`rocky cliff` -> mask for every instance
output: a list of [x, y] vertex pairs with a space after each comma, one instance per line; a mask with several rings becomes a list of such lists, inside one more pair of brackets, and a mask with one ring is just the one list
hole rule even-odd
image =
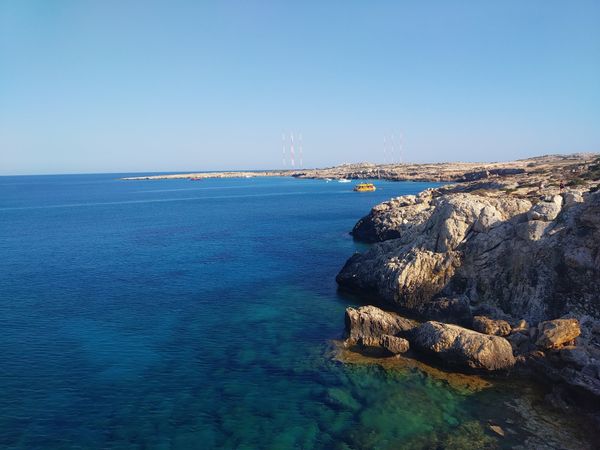
[[[600, 194], [594, 186], [597, 167], [593, 164], [579, 177], [587, 183], [571, 183], [563, 189], [550, 173], [539, 173], [534, 176], [523, 174], [489, 183], [476, 182], [423, 191], [420, 195], [400, 197], [375, 206], [369, 214], [358, 222], [352, 233], [356, 239], [375, 243], [365, 253], [352, 255], [336, 278], [342, 288], [373, 295], [390, 309], [430, 322], [427, 332], [406, 337], [420, 349], [434, 349], [442, 359], [465, 362], [467, 366], [491, 369], [509, 367], [510, 358], [505, 353], [508, 344], [519, 362], [551, 375], [553, 379], [593, 394], [600, 400]], [[479, 334], [497, 337], [485, 358], [474, 358], [466, 346], [476, 347], [474, 342], [492, 342], [481, 338]], [[461, 325], [448, 328], [447, 322]], [[557, 334], [564, 337], [552, 341]]]

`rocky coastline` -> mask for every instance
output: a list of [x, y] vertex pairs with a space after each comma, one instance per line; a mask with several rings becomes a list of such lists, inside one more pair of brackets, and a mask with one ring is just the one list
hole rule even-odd
[[351, 164], [344, 164], [328, 168], [308, 169], [207, 172], [195, 172], [137, 176], [122, 178], [126, 180], [154, 180], [187, 179], [200, 180], [216, 178], [292, 177], [299, 179], [349, 179], [353, 180], [370, 179], [379, 179], [393, 181], [419, 181], [454, 182], [465, 183], [483, 180], [489, 180], [525, 174], [531, 176], [537, 172], [544, 173], [560, 170], [568, 166], [572, 166], [572, 170], [580, 170], [577, 168], [596, 157], [592, 154], [575, 154], [571, 155], [550, 155], [508, 162], [476, 163], [457, 162], [429, 163], [418, 164], [414, 163], [380, 164], [365, 163]]
[[357, 294], [370, 305], [347, 309], [345, 350], [359, 353], [377, 351], [391, 359], [398, 356], [434, 361], [457, 372], [485, 374], [509, 373], [518, 377], [535, 377], [549, 386], [548, 401], [561, 410], [581, 412], [600, 425], [600, 158], [581, 158], [574, 156], [549, 160], [542, 157], [536, 164], [528, 163], [523, 171], [488, 172], [480, 176], [413, 195], [395, 198], [375, 206], [368, 215], [359, 220], [351, 233], [355, 239], [372, 244], [365, 252], [352, 255], [336, 278], [340, 289]]

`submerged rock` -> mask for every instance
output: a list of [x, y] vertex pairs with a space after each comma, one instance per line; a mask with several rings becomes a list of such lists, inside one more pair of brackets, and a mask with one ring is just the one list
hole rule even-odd
[[547, 321], [540, 323], [538, 327], [539, 333], [536, 343], [537, 346], [544, 349], [549, 349], [558, 348], [567, 343], [572, 341], [579, 336], [581, 332], [578, 319], [557, 319], [555, 320]]
[[420, 349], [433, 353], [446, 362], [466, 368], [492, 370], [507, 369], [513, 366], [515, 362], [510, 343], [502, 337], [487, 335], [454, 325], [431, 321], [418, 326], [413, 332], [413, 343]]

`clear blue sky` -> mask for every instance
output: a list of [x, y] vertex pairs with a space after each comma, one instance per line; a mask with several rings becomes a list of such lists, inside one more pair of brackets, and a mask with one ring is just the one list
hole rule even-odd
[[600, 2], [575, 0], [373, 1], [232, 2], [103, 0], [99, 1], [0, 0], [0, 174], [207, 170], [281, 167], [281, 132], [297, 131], [303, 134], [305, 167], [360, 161], [383, 162], [383, 136], [404, 133], [404, 159], [409, 161], [504, 160], [546, 153], [600, 151]]

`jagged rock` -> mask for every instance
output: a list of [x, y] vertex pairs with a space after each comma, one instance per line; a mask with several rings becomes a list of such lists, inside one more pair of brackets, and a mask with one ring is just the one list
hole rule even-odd
[[[600, 302], [596, 301], [600, 285], [600, 191], [587, 196], [584, 202], [576, 204], [564, 211], [560, 224], [538, 220], [527, 221], [527, 212], [532, 206], [528, 200], [510, 198], [496, 199], [473, 194], [449, 194], [431, 199], [431, 216], [423, 223], [418, 219], [420, 233], [374, 244], [366, 253], [356, 255], [348, 261], [337, 277], [338, 283], [345, 288], [368, 291], [401, 308], [420, 313], [427, 310], [427, 304], [440, 297], [467, 297], [471, 305], [496, 305], [513, 317], [523, 318], [532, 323], [554, 318], [572, 312], [600, 317]], [[501, 214], [502, 222], [489, 222], [476, 226], [482, 214], [487, 217], [493, 207]], [[558, 201], [545, 202], [558, 205]]]
[[561, 211], [563, 199], [560, 195], [556, 195], [550, 198], [552, 199], [542, 201], [533, 206], [528, 213], [529, 220], [534, 220], [553, 221], [558, 215]]
[[511, 326], [507, 321], [503, 320], [493, 320], [487, 317], [483, 316], [474, 316], [473, 319], [473, 329], [481, 333], [492, 335], [502, 336], [506, 336], [510, 334], [511, 330]]
[[538, 325], [539, 335], [536, 341], [536, 345], [541, 348], [547, 349], [558, 348], [564, 344], [572, 341], [579, 336], [581, 332], [579, 322], [577, 319], [558, 319], [554, 320], [542, 322]]
[[512, 367], [515, 363], [510, 343], [502, 337], [486, 335], [454, 325], [431, 321], [420, 325], [412, 333], [415, 346], [421, 349], [435, 354], [447, 363], [461, 366], [466, 368], [492, 370], [506, 369]]
[[409, 350], [409, 341], [405, 339], [399, 337], [388, 335], [382, 335], [380, 341], [380, 345], [391, 353], [394, 354], [399, 354], [404, 353]]
[[423, 215], [418, 215], [414, 224], [418, 232], [407, 226], [406, 230], [413, 230], [401, 237], [376, 244], [363, 254], [357, 254], [349, 260], [338, 275], [337, 280], [340, 285], [346, 288], [374, 293], [391, 303], [420, 314], [428, 309], [426, 304], [442, 294], [443, 290], [450, 287], [450, 281], [454, 276], [456, 283], [455, 270], [462, 265], [463, 247], [472, 238], [485, 254], [491, 259], [495, 259], [491, 251], [499, 247], [503, 250], [506, 245], [505, 228], [503, 224], [491, 226], [490, 221], [486, 219], [480, 230], [491, 228], [486, 232], [472, 233], [473, 223], [482, 217], [482, 211], [487, 208], [483, 216], [495, 215], [504, 221], [523, 214], [530, 209], [531, 203], [527, 200], [511, 198], [486, 198], [471, 194], [451, 194], [430, 200], [429, 217], [423, 222]]
[[416, 322], [406, 318], [402, 317], [397, 314], [384, 311], [374, 306], [363, 306], [357, 309], [351, 308], [346, 308], [346, 329], [350, 343], [359, 343], [366, 346], [378, 346], [382, 335], [396, 335], [410, 330], [416, 326]]
[[432, 210], [430, 207], [431, 195], [431, 191], [423, 191], [419, 196], [409, 195], [395, 198], [377, 205], [373, 207], [369, 215], [359, 220], [351, 232], [354, 238], [366, 242], [378, 242], [401, 237], [407, 237], [419, 233], [421, 225], [427, 220], [430, 215]]
[[[476, 314], [513, 323], [522, 319], [533, 325], [519, 330], [517, 326], [508, 337], [511, 346], [523, 361], [545, 361], [538, 372], [544, 376], [600, 397], [600, 375], [595, 378], [594, 368], [600, 359], [600, 192], [584, 193], [582, 202], [575, 201], [560, 209], [562, 201], [552, 196], [544, 198], [538, 208], [532, 208], [530, 200], [510, 196], [489, 197], [495, 193], [474, 191], [469, 185], [463, 193], [456, 189], [434, 192], [426, 199], [428, 219], [416, 218], [414, 224], [409, 213], [403, 215], [405, 233], [394, 239], [375, 244], [368, 250], [351, 258], [337, 277], [340, 287], [356, 290], [364, 290], [383, 299], [400, 310], [409, 310], [428, 319], [453, 320], [434, 315], [438, 308], [437, 301], [442, 298], [464, 298]], [[572, 335], [554, 341], [546, 336], [549, 332], [543, 322], [567, 315], [581, 320], [581, 336], [577, 338], [577, 350], [555, 351], [575, 339]], [[542, 206], [554, 209], [554, 214], [529, 217], [544, 211]], [[532, 198], [539, 198], [539, 189], [534, 189]], [[488, 314], [496, 308], [503, 314]], [[391, 209], [412, 207], [390, 205]], [[582, 317], [592, 318], [584, 325]]]

